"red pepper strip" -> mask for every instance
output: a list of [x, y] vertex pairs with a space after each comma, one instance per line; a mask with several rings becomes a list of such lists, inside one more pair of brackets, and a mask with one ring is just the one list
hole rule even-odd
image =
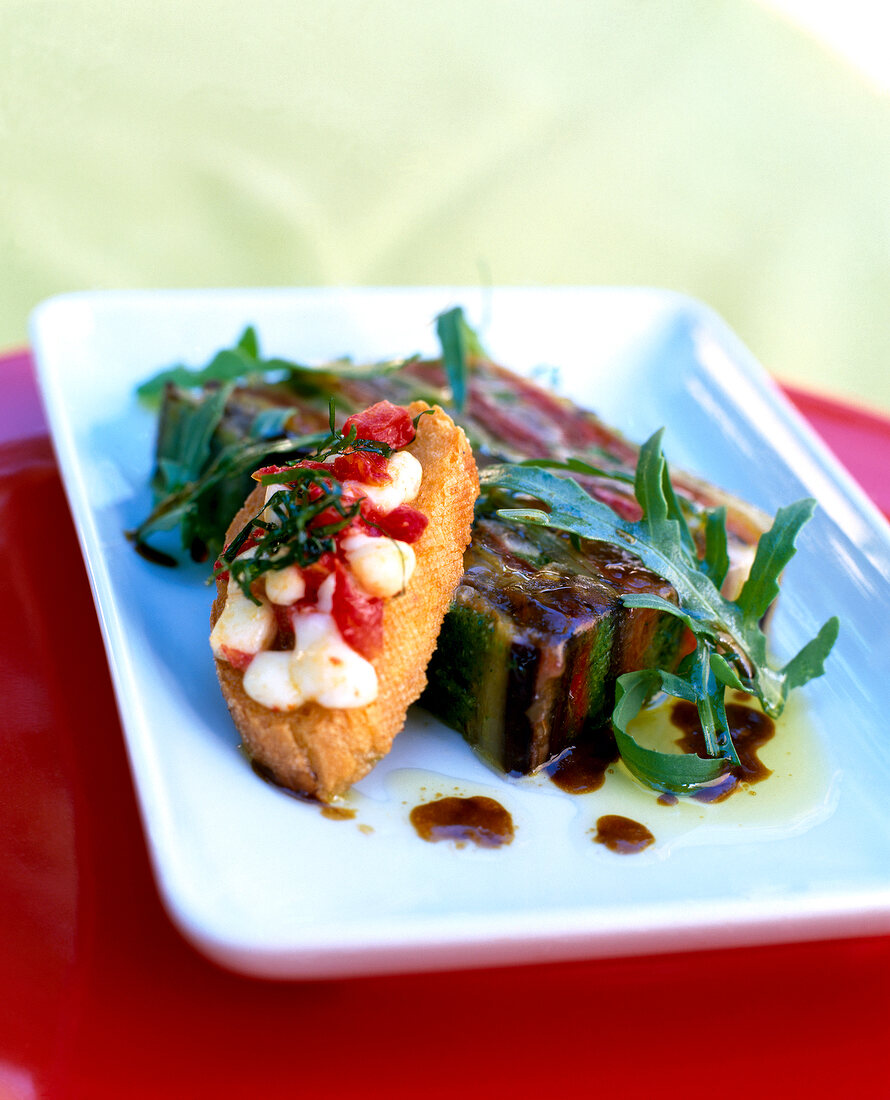
[[243, 671], [247, 668], [253, 659], [254, 655], [228, 646], [223, 645], [221, 648], [222, 655], [229, 664], [236, 669]]
[[411, 544], [421, 537], [429, 522], [428, 517], [416, 509], [406, 504], [400, 505], [388, 513], [379, 512], [365, 499], [362, 503], [362, 516], [372, 529], [373, 534], [375, 530], [384, 535]]
[[316, 562], [302, 569], [302, 574], [305, 586], [304, 595], [298, 603], [302, 606], [316, 603], [318, 591], [321, 585], [335, 568], [335, 555], [329, 552], [322, 555]]
[[336, 569], [336, 579], [332, 603], [332, 616], [346, 644], [367, 659], [371, 659], [381, 651], [383, 638], [383, 600], [369, 595], [360, 588], [346, 568], [338, 561]]
[[412, 441], [416, 434], [413, 422], [406, 409], [383, 400], [362, 411], [347, 418], [343, 426], [343, 436], [348, 435], [351, 428], [355, 426], [358, 438], [384, 443], [394, 449], [402, 448]]
[[332, 467], [336, 477], [342, 481], [353, 480], [372, 485], [379, 485], [392, 481], [391, 476], [388, 471], [388, 462], [384, 456], [375, 452], [365, 451], [351, 451], [336, 456]]

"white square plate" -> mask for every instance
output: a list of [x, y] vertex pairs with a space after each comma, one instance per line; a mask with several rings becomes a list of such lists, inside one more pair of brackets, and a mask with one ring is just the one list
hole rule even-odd
[[[890, 665], [890, 542], [887, 525], [718, 318], [696, 302], [659, 291], [608, 289], [441, 289], [163, 291], [76, 294], [53, 299], [34, 311], [33, 344], [57, 452], [96, 598], [153, 865], [168, 912], [187, 938], [219, 963], [250, 974], [292, 978], [533, 961], [863, 933], [890, 929], [890, 770], [883, 694]], [[668, 458], [769, 510], [810, 494], [821, 504], [788, 571], [772, 635], [778, 656], [787, 657], [831, 615], [840, 614], [843, 628], [826, 677], [805, 688], [793, 732], [777, 734], [769, 781], [716, 806], [662, 807], [618, 772], [595, 794], [574, 798], [541, 781], [508, 782], [482, 766], [459, 736], [417, 710], [389, 756], [355, 791], [355, 820], [334, 821], [258, 780], [244, 759], [217, 685], [207, 643], [210, 592], [197, 565], [166, 571], [138, 558], [122, 534], [147, 514], [155, 422], [134, 398], [134, 386], [163, 366], [182, 361], [198, 367], [252, 322], [264, 352], [309, 361], [347, 354], [368, 359], [436, 350], [432, 317], [460, 302], [495, 357], [519, 371], [558, 366], [561, 389], [640, 441], [664, 423]], [[425, 843], [407, 822], [414, 802], [450, 791], [491, 794], [509, 809], [518, 828], [513, 845], [495, 850]], [[650, 826], [657, 844], [636, 856], [618, 856], [590, 840], [594, 820], [607, 812], [625, 812]]]

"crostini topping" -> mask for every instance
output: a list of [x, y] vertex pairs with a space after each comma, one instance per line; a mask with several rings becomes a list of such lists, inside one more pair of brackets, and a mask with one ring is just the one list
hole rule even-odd
[[[276, 634], [275, 614], [267, 599], [252, 600], [247, 597], [236, 584], [229, 588], [225, 608], [210, 634], [210, 642], [214, 653], [218, 658], [227, 660], [236, 667], [243, 668], [255, 654], [271, 646]], [[241, 557], [249, 557], [253, 553], [249, 549]]]
[[306, 593], [306, 582], [303, 573], [298, 566], [291, 564], [276, 570], [269, 571], [265, 577], [265, 592], [268, 599], [274, 604], [287, 606], [293, 604], [302, 599]]
[[386, 401], [380, 401], [367, 409], [346, 419], [343, 429], [343, 435], [348, 437], [353, 429], [359, 439], [373, 441], [385, 444], [394, 450], [399, 450], [414, 440], [416, 430], [414, 423], [407, 410]]
[[253, 700], [272, 710], [291, 710], [313, 699], [325, 707], [361, 707], [377, 697], [377, 676], [370, 660], [381, 651], [384, 601], [397, 597], [410, 581], [417, 561], [411, 545], [422, 537], [428, 518], [410, 505], [420, 490], [423, 469], [412, 453], [400, 449], [415, 439], [415, 424], [406, 410], [385, 401], [347, 419], [340, 433], [331, 425], [331, 435], [314, 458], [257, 470], [252, 477], [266, 487], [263, 506], [226, 547], [217, 565], [217, 574], [228, 574], [226, 606], [210, 637], [215, 656], [244, 671], [243, 689]]
[[363, 495], [376, 511], [386, 514], [414, 499], [419, 491], [422, 474], [421, 465], [414, 456], [407, 451], [395, 452], [387, 462], [387, 480], [379, 484], [366, 484], [352, 480], [346, 480], [343, 484], [344, 495]]
[[385, 599], [396, 595], [403, 590], [412, 576], [416, 563], [414, 551], [408, 542], [393, 538], [374, 537], [363, 533], [349, 534], [341, 540], [341, 546], [354, 578], [369, 595]]
[[365, 706], [377, 696], [377, 676], [373, 665], [344, 641], [331, 615], [323, 612], [312, 611], [294, 614], [295, 643], [292, 650], [260, 652], [250, 663], [244, 673], [243, 688], [248, 695], [263, 706], [276, 711], [292, 710], [310, 701], [335, 709]]

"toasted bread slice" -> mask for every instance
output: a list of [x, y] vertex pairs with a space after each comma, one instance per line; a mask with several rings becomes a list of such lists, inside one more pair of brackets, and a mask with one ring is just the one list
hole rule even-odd
[[[313, 701], [291, 711], [273, 711], [255, 702], [243, 689], [243, 673], [225, 661], [216, 660], [216, 670], [225, 699], [248, 755], [279, 784], [326, 802], [344, 793], [385, 755], [404, 724], [408, 706], [418, 698], [426, 683], [426, 670], [453, 592], [463, 573], [463, 553], [470, 540], [474, 506], [479, 488], [474, 458], [464, 433], [438, 405], [431, 413], [419, 417], [415, 439], [407, 448], [420, 463], [424, 472], [420, 490], [412, 506], [427, 515], [429, 523], [419, 540], [413, 544], [417, 565], [405, 592], [385, 602], [382, 652], [372, 660], [379, 682], [377, 699], [365, 706], [348, 709], [329, 709]], [[261, 509], [264, 487], [257, 486], [229, 527], [227, 542]], [[215, 624], [225, 605], [229, 577], [219, 577], [210, 626]], [[412, 418], [428, 408], [424, 402], [415, 402], [407, 408]]]

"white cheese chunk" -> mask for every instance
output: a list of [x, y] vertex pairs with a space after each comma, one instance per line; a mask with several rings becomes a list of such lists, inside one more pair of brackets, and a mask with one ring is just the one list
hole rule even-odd
[[216, 657], [225, 659], [224, 648], [248, 654], [257, 654], [271, 643], [276, 634], [276, 622], [274, 613], [268, 601], [260, 597], [259, 607], [246, 597], [238, 584], [230, 580], [225, 606], [210, 635], [210, 645]]
[[416, 564], [416, 558], [412, 547], [403, 541], [384, 537], [376, 537], [359, 533], [343, 538], [341, 545], [351, 571], [360, 587], [371, 596], [386, 598], [392, 597], [403, 590], [413, 574]]
[[379, 486], [348, 480], [343, 485], [357, 496], [366, 496], [377, 510], [387, 513], [417, 497], [422, 479], [422, 467], [419, 461], [408, 451], [398, 451], [388, 459], [387, 469], [392, 480]]
[[265, 651], [256, 655], [245, 671], [243, 679], [243, 689], [247, 695], [261, 705], [271, 710], [284, 711], [297, 708], [306, 700], [291, 679], [290, 670], [293, 655], [292, 651]]
[[[276, 493], [289, 487], [282, 483], [272, 483], [265, 486], [264, 502], [267, 506], [269, 502]], [[274, 525], [279, 525], [279, 520], [272, 509], [267, 507], [262, 512], [260, 518], [265, 522]]]
[[332, 611], [333, 595], [336, 582], [336, 575], [332, 572], [319, 587], [316, 596], [316, 609], [320, 612], [328, 613]]
[[322, 612], [308, 612], [294, 615], [296, 642], [293, 651], [262, 652], [255, 657], [244, 673], [243, 686], [246, 693], [257, 702], [271, 710], [282, 711], [291, 710], [313, 700], [326, 707], [334, 709], [361, 707], [373, 701], [377, 697], [378, 683], [375, 668], [344, 642], [331, 616]]
[[292, 681], [300, 690], [323, 706], [337, 709], [363, 706], [376, 699], [378, 686], [376, 672], [372, 664], [345, 643], [331, 615], [319, 612], [297, 615], [294, 621], [296, 639], [291, 674]]
[[268, 572], [265, 576], [265, 585], [266, 595], [272, 603], [283, 605], [289, 605], [303, 598], [305, 594], [305, 582], [301, 569], [295, 564], [290, 564], [280, 569]]

